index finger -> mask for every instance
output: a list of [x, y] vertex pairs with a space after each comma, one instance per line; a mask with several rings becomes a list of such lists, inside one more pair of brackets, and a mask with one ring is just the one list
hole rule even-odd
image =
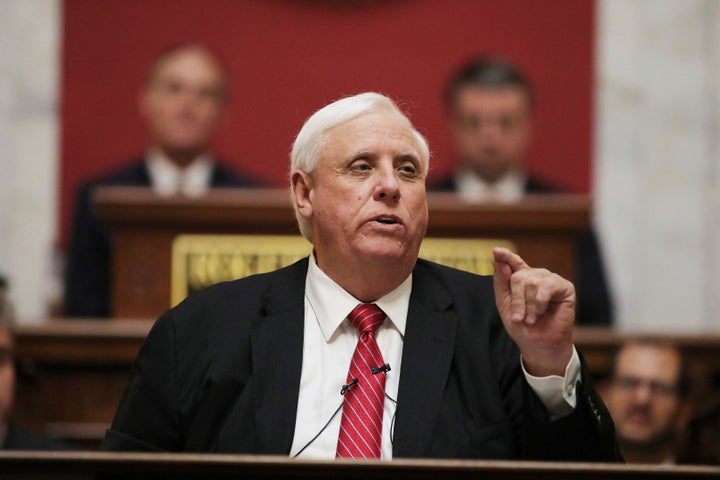
[[530, 268], [520, 256], [513, 252], [508, 249], [501, 247], [494, 247], [493, 250], [494, 262], [500, 262], [505, 263], [510, 266], [512, 272], [515, 272], [524, 269]]

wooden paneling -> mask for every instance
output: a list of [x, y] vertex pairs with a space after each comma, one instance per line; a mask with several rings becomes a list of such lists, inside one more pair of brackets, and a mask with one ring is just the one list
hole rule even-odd
[[63, 320], [50, 322], [40, 325], [23, 325], [18, 328], [16, 343], [16, 359], [18, 368], [16, 400], [12, 415], [17, 423], [32, 430], [40, 431], [81, 446], [97, 447], [112, 419], [127, 381], [131, 366], [152, 324], [152, 320]]

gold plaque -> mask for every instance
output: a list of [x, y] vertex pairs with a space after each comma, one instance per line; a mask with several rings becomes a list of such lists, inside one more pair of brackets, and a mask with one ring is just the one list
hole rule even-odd
[[516, 252], [514, 244], [506, 240], [494, 239], [468, 239], [446, 238], [424, 238], [418, 257], [428, 260], [462, 270], [482, 275], [491, 275], [495, 272], [491, 262], [493, 257], [492, 251], [493, 247], [504, 247]]
[[310, 254], [312, 247], [302, 236], [264, 235], [201, 235], [190, 234], [177, 236], [173, 243], [172, 254], [171, 305], [172, 307], [184, 299], [188, 294], [218, 282], [240, 278], [254, 274], [269, 272], [288, 265]]
[[[172, 252], [171, 307], [184, 299], [188, 294], [219, 282], [240, 278], [254, 274], [272, 271], [288, 265], [310, 254], [313, 248], [302, 236], [264, 235], [204, 235], [189, 234], [177, 236], [173, 243]], [[445, 265], [483, 275], [493, 274], [493, 268], [491, 263], [493, 246], [501, 246], [515, 250], [514, 244], [504, 240], [475, 239], [425, 238], [420, 251], [420, 257]]]

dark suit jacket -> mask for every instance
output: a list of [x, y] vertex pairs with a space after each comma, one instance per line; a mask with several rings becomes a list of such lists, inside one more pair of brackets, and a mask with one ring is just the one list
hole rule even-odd
[[70, 446], [58, 441], [49, 438], [39, 434], [23, 430], [12, 423], [8, 423], [7, 430], [4, 442], [0, 446], [0, 450], [69, 450]]
[[[288, 455], [292, 448], [303, 353], [304, 292], [308, 259], [274, 272], [218, 284], [193, 295], [158, 319], [140, 352], [111, 428], [106, 433], [104, 448], [111, 450], [151, 450], [247, 453]], [[553, 423], [521, 374], [518, 349], [505, 332], [495, 306], [491, 279], [420, 260], [415, 269], [403, 349], [393, 447], [393, 457], [503, 458], [601, 460], [618, 460], [612, 420], [590, 384], [586, 371], [578, 391], [578, 406], [572, 414]]]
[[[93, 180], [81, 186], [76, 197], [73, 222], [67, 257], [65, 276], [64, 309], [65, 316], [78, 317], [108, 317], [111, 310], [109, 294], [111, 277], [110, 270], [111, 259], [110, 236], [109, 230], [100, 220], [95, 213], [91, 199], [93, 189], [99, 186], [151, 186], [150, 177], [143, 158], [137, 158], [122, 168], [98, 179]], [[241, 176], [221, 165], [215, 164], [212, 174], [211, 187], [242, 187], [257, 186], [256, 182]]]
[[[614, 310], [611, 292], [607, 280], [600, 245], [595, 232], [591, 227], [580, 237], [576, 259], [576, 275], [575, 282], [577, 297], [577, 325], [612, 325], [614, 321]], [[537, 178], [529, 177], [526, 181], [524, 189], [527, 194], [542, 194], [563, 193], [562, 189]], [[457, 185], [453, 176], [448, 176], [428, 185], [428, 191], [458, 191]]]

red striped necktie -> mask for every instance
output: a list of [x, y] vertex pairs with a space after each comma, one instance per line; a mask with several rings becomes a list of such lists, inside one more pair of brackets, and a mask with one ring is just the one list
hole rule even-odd
[[385, 313], [374, 304], [360, 304], [350, 314], [348, 318], [361, 334], [351, 361], [346, 383], [351, 386], [344, 390], [344, 399], [340, 431], [336, 453], [336, 458], [380, 458], [381, 452], [382, 426], [386, 370], [373, 374], [371, 369], [385, 365], [375, 338], [375, 333], [386, 317]]

